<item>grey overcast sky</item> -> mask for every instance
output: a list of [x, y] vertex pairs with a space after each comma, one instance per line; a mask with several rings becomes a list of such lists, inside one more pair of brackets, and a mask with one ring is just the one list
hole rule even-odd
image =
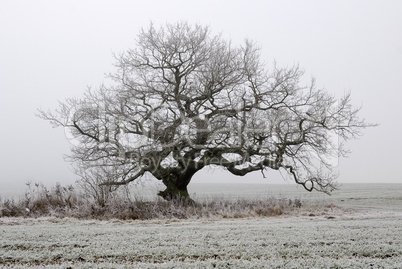
[[[60, 1], [52, 0], [0, 0], [0, 191], [5, 192], [24, 187], [26, 181], [42, 182], [48, 184], [59, 182], [67, 184], [74, 183], [76, 177], [70, 170], [70, 164], [63, 161], [62, 155], [69, 152], [69, 144], [65, 137], [63, 129], [52, 129], [49, 123], [34, 116], [37, 108], [57, 108], [58, 100], [81, 95], [88, 86], [98, 87], [105, 79], [105, 73], [114, 71], [112, 54], [133, 47], [135, 37], [141, 27], [147, 27], [152, 20], [156, 25], [185, 20], [189, 22], [209, 25], [214, 33], [220, 33], [237, 43], [246, 38], [254, 40], [261, 46], [264, 59], [270, 64], [275, 59], [279, 66], [298, 64], [306, 71], [306, 77], [315, 76], [318, 86], [338, 96], [350, 91], [354, 105], [363, 106], [361, 117], [382, 125], [367, 130], [360, 140], [351, 141], [348, 145], [352, 152], [349, 158], [340, 160], [338, 167], [340, 173], [339, 182], [402, 183], [400, 170], [402, 149], [401, 137], [402, 86], [402, 1], [371, 1], [363, 0], [331, 1], [267, 1], [245, 0], [229, 1], [207, 0], [199, 1], [159, 0], [138, 1], [128, 0], [79, 0]], [[243, 179], [221, 172], [201, 171], [196, 178], [196, 182], [210, 182], [214, 180], [229, 182], [274, 182], [278, 175], [274, 172], [269, 172], [266, 179], [262, 179], [261, 173], [252, 174]]]

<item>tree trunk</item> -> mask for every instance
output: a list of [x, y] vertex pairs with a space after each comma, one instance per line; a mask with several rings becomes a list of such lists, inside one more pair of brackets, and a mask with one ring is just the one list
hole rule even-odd
[[157, 194], [164, 199], [168, 201], [177, 201], [187, 203], [193, 203], [195, 202], [191, 199], [187, 189], [187, 187], [196, 171], [192, 171], [191, 173], [184, 173], [180, 175], [172, 174], [162, 180], [162, 181], [166, 187], [165, 191], [161, 191]]
[[178, 187], [174, 185], [170, 185], [165, 187], [167, 188], [163, 191], [161, 191], [157, 194], [166, 200], [170, 201], [174, 200], [183, 201], [191, 200], [187, 190], [187, 187], [181, 188]]

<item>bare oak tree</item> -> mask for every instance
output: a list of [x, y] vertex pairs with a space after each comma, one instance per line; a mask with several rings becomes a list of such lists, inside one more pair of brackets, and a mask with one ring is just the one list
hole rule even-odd
[[79, 167], [79, 171], [85, 176], [85, 170], [96, 171], [95, 176], [105, 174], [103, 185], [125, 185], [149, 173], [162, 182], [167, 188], [158, 194], [166, 199], [189, 199], [187, 187], [195, 173], [207, 166], [221, 166], [234, 175], [242, 176], [254, 171], [261, 171], [264, 176], [264, 169], [284, 170], [289, 177], [309, 191], [316, 190], [328, 193], [336, 188], [336, 176], [331, 165], [331, 158], [347, 155], [342, 143], [360, 135], [362, 129], [371, 125], [358, 118], [359, 109], [352, 108], [349, 94], [338, 100], [323, 90], [317, 89], [313, 79], [304, 86], [302, 80], [303, 72], [298, 66], [279, 68], [275, 65], [270, 69], [261, 61], [259, 48], [252, 42], [246, 41], [241, 46], [235, 46], [218, 35], [212, 35], [208, 27], [177, 22], [158, 29], [152, 25], [147, 29], [141, 30], [136, 40], [136, 47], [116, 56], [116, 73], [110, 75], [114, 86], [102, 86], [95, 90], [88, 90], [82, 99], [69, 99], [60, 104], [60, 109], [53, 112], [40, 111], [40, 116], [55, 125], [68, 128], [75, 145], [69, 159]]

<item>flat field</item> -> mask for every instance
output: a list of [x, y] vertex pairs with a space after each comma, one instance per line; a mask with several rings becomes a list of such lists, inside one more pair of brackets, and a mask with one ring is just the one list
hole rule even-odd
[[[289, 186], [271, 188], [270, 196], [301, 197], [302, 207], [293, 213], [281, 216], [228, 219], [192, 219], [180, 220], [174, 219], [141, 221], [137, 220], [131, 221], [111, 220], [107, 221], [48, 218], [0, 218], [0, 268], [23, 268], [402, 268], [402, 185], [369, 185], [358, 184], [345, 186], [337, 193], [330, 197], [313, 194], [309, 196], [300, 190]], [[320, 208], [312, 206], [315, 202], [327, 205]], [[194, 191], [200, 199], [202, 191]], [[249, 191], [253, 197], [259, 194]]]

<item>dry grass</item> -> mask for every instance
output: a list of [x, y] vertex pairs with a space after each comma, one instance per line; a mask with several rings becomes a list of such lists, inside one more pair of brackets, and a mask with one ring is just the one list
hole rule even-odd
[[211, 218], [241, 218], [261, 216], [267, 217], [272, 216], [295, 214], [306, 215], [321, 215], [336, 206], [319, 203], [303, 202], [299, 199], [290, 199], [269, 197], [264, 199], [258, 199], [252, 200], [243, 198], [235, 200], [216, 197], [212, 197], [199, 202], [188, 204], [177, 202], [169, 202], [159, 199], [148, 201], [138, 197], [133, 198], [127, 195], [117, 193], [103, 206], [99, 205], [95, 200], [77, 190], [72, 186], [62, 186], [58, 184], [50, 189], [41, 184], [28, 184], [25, 196], [17, 201], [8, 199], [3, 201], [0, 198], [0, 217], [43, 217], [48, 216], [61, 218], [70, 217], [81, 219], [138, 219], [142, 220], [151, 219], [188, 219]]

